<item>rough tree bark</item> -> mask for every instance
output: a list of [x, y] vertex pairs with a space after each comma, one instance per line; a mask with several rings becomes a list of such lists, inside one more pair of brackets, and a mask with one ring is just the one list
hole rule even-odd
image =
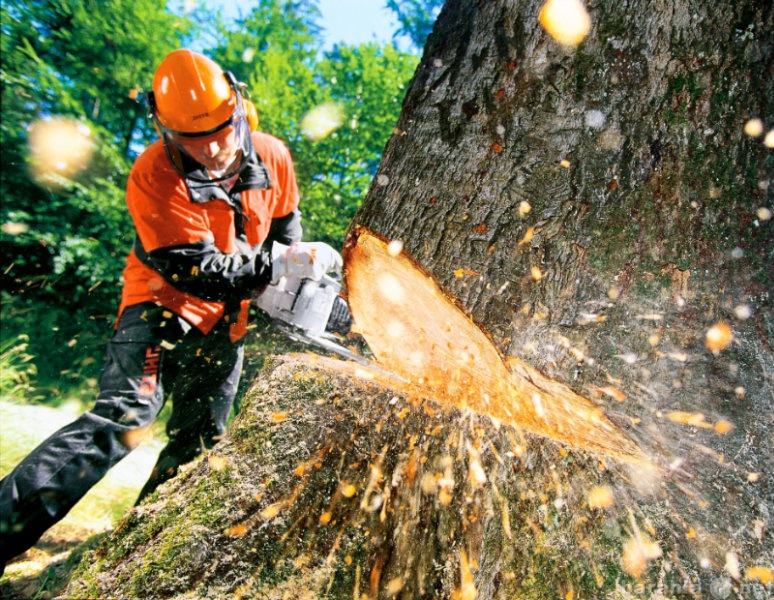
[[[403, 112], [357, 223], [399, 241], [491, 332], [498, 347], [602, 403], [645, 447], [701, 484], [691, 489], [710, 505], [700, 522], [712, 533], [734, 529], [737, 535], [720, 543], [730, 554], [742, 549], [741, 537], [756, 537], [762, 544], [751, 554], [772, 555], [771, 527], [774, 370], [772, 295], [774, 288], [774, 238], [770, 216], [773, 195], [774, 155], [770, 144], [743, 132], [746, 121], [761, 117], [771, 129], [774, 109], [774, 6], [766, 0], [730, 3], [606, 1], [588, 3], [593, 27], [586, 41], [574, 51], [558, 45], [535, 25], [541, 2], [447, 1], [406, 98]], [[705, 333], [720, 320], [733, 325], [734, 344], [718, 354], [705, 348]], [[736, 429], [721, 438], [711, 428], [684, 426], [688, 418], [728, 419]], [[694, 556], [714, 555], [700, 542], [693, 549]], [[696, 510], [674, 499], [683, 513]], [[726, 565], [716, 549], [712, 562]]]
[[[598, 404], [661, 468], [661, 476], [644, 482], [642, 473], [580, 447], [561, 445], [509, 423], [360, 378], [341, 363], [294, 358], [278, 360], [258, 380], [226, 441], [130, 516], [105, 544], [89, 556], [68, 592], [73, 596], [139, 597], [150, 588], [158, 597], [351, 598], [764, 598], [771, 593], [772, 553], [774, 353], [772, 202], [774, 151], [742, 128], [752, 117], [770, 121], [774, 112], [774, 5], [768, 0], [729, 2], [604, 0], [588, 3], [593, 26], [588, 39], [573, 51], [558, 45], [537, 24], [538, 0], [448, 0], [430, 38], [380, 168], [356, 224], [396, 240], [484, 327], [503, 356], [514, 356]], [[721, 321], [733, 329], [733, 343], [707, 345], [706, 332]]]
[[[357, 223], [397, 240], [489, 329], [498, 347], [603, 404], [642, 445], [692, 479], [708, 534], [688, 552], [718, 565], [724, 577], [725, 557], [706, 549], [710, 539], [731, 554], [741, 550], [746, 536], [761, 542], [747, 557], [772, 555], [771, 529], [774, 374], [772, 294], [774, 290], [774, 235], [770, 218], [774, 188], [774, 151], [761, 138], [743, 132], [747, 120], [761, 117], [771, 131], [774, 108], [774, 5], [764, 0], [728, 3], [612, 1], [589, 2], [593, 30], [581, 46], [571, 51], [555, 43], [535, 24], [541, 1], [447, 1], [404, 102], [404, 109]], [[719, 321], [732, 325], [735, 343], [720, 353], [705, 348], [705, 333]], [[736, 429], [722, 437], [705, 425], [686, 427], [689, 417], [730, 421]], [[696, 508], [673, 498], [682, 513], [695, 514]], [[704, 594], [719, 578], [704, 577]], [[734, 530], [733, 539], [713, 537]]]
[[[610, 287], [626, 293], [643, 278], [649, 289], [673, 281], [678, 291], [709, 273], [715, 280], [746, 267], [755, 296], [771, 282], [766, 264], [770, 257], [771, 228], [756, 223], [756, 209], [771, 201], [772, 151], [742, 132], [746, 119], [771, 115], [774, 103], [772, 29], [774, 8], [765, 0], [708, 5], [701, 2], [595, 2], [589, 6], [595, 29], [578, 50], [564, 50], [535, 25], [540, 2], [448, 2], [426, 47], [395, 132], [386, 149], [380, 170], [356, 222], [387, 236], [403, 240], [409, 253], [425, 266], [493, 332], [504, 350], [522, 350], [524, 316], [556, 326], [575, 327], [587, 309], [606, 302]], [[746, 251], [745, 262], [729, 261], [729, 252], [739, 245]], [[477, 278], [454, 276], [461, 266], [479, 273]], [[529, 276], [533, 265], [541, 268], [544, 277], [536, 284]], [[531, 241], [524, 240], [530, 226], [535, 229]]]

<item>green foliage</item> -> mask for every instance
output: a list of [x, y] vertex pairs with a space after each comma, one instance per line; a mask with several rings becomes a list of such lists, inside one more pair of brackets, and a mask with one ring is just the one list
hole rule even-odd
[[[108, 313], [90, 315], [86, 307], [66, 313], [56, 307], [57, 287], [47, 284], [40, 292], [10, 294], [2, 291], [2, 332], [3, 346], [24, 339], [23, 355], [29, 367], [22, 386], [17, 387], [14, 394], [3, 390], [3, 398], [10, 396], [19, 399], [42, 400], [50, 404], [58, 405], [74, 400], [88, 405], [93, 401], [106, 341], [112, 330], [112, 323], [115, 317], [113, 305]], [[21, 366], [19, 354], [8, 358], [17, 369]]]
[[445, 0], [387, 0], [386, 7], [393, 11], [401, 24], [400, 28], [393, 37], [398, 38], [403, 36], [408, 37], [415, 48], [422, 49], [428, 36], [432, 31], [433, 25]]
[[285, 0], [260, 0], [255, 8], [237, 23], [233, 32], [223, 31], [224, 42], [212, 52], [213, 59], [247, 85], [248, 94], [255, 104], [260, 116], [262, 129], [287, 141], [298, 130], [298, 125], [306, 109], [315, 103], [318, 91], [314, 78], [315, 63], [321, 49], [316, 22], [320, 15], [316, 0], [289, 1]]
[[[181, 44], [186, 34], [194, 31], [193, 23], [166, 10], [165, 4], [149, 0], [106, 0], [100, 3], [62, 0], [34, 2], [8, 1], [2, 5], [2, 123], [0, 138], [3, 148], [0, 181], [2, 236], [0, 242], [6, 261], [2, 274], [3, 299], [3, 340], [29, 335], [27, 351], [38, 371], [26, 393], [46, 387], [52, 402], [93, 382], [118, 302], [123, 261], [134, 236], [124, 204], [124, 186], [133, 156], [153, 131], [146, 122], [144, 109], [135, 99], [165, 53]], [[47, 135], [46, 143], [33, 148], [31, 132], [63, 119], [77, 124], [84, 140], [80, 145], [70, 132]], [[86, 168], [59, 171], [59, 164], [88, 149], [92, 154]], [[55, 160], [40, 160], [41, 149], [55, 153]]]
[[[156, 65], [168, 51], [178, 46], [191, 24], [167, 11], [164, 6], [151, 0], [111, 0], [99, 3], [99, 11], [91, 3], [59, 1], [27, 3], [13, 1], [3, 6], [2, 48], [3, 52], [2, 127], [3, 165], [0, 189], [3, 199], [2, 221], [13, 225], [2, 238], [3, 248], [14, 267], [5, 274], [18, 285], [28, 287], [30, 278], [56, 276], [74, 291], [63, 300], [80, 306], [87, 302], [86, 291], [103, 284], [115, 298], [120, 266], [131, 238], [131, 229], [123, 204], [123, 188], [133, 152], [130, 145], [147, 141], [149, 129], [142, 108], [135, 100], [144, 81], [149, 81]], [[32, 125], [56, 117], [71, 117], [82, 125], [95, 151], [86, 169], [46, 179], [32, 177], [28, 133]], [[73, 139], [50, 138], [49, 145], [71, 144], [70, 152], [78, 150]], [[147, 35], [147, 31], [158, 32], [158, 39]]]
[[[400, 110], [403, 90], [414, 70], [416, 59], [387, 46], [340, 47], [325, 56], [321, 47], [318, 0], [263, 0], [231, 26], [201, 5], [184, 14], [154, 0], [45, 0], [33, 2], [10, 0], [2, 4], [2, 118], [0, 137], [3, 149], [0, 182], [2, 232], [0, 242], [6, 260], [0, 280], [3, 291], [3, 343], [15, 348], [18, 335], [29, 335], [25, 352], [37, 372], [30, 372], [24, 388], [51, 391], [54, 401], [94, 386], [119, 299], [124, 261], [135, 235], [124, 201], [124, 185], [134, 157], [156, 136], [141, 99], [150, 86], [156, 66], [169, 51], [185, 45], [207, 53], [246, 84], [261, 115], [262, 129], [286, 141], [293, 154], [301, 188], [306, 237], [341, 245], [345, 229], [363, 199]], [[80, 152], [92, 152], [86, 169], [52, 167], [34, 153], [30, 141], [33, 128], [60, 119], [75, 123], [85, 139], [80, 149], [72, 133], [51, 143], [64, 164]], [[343, 126], [326, 138], [314, 142], [303, 136], [301, 122], [308, 111], [325, 102], [336, 102], [343, 114]]]
[[[146, 134], [149, 130], [144, 121], [144, 112], [135, 100], [136, 94], [145, 82], [150, 81], [156, 65], [166, 53], [180, 45], [188, 33], [195, 33], [193, 23], [172, 13], [161, 3], [150, 0], [106, 0], [99, 3], [65, 0], [28, 3], [12, 0], [9, 4], [3, 43], [4, 63], [8, 71], [15, 74], [28, 93], [23, 100], [34, 118], [49, 114], [64, 114], [88, 118], [113, 133], [111, 143], [118, 144], [127, 156], [130, 144], [140, 126]], [[6, 89], [2, 95], [6, 111]], [[17, 95], [19, 90], [10, 90], [10, 94]]]
[[[213, 58], [245, 83], [260, 115], [261, 129], [284, 140], [291, 149], [301, 190], [305, 237], [341, 246], [346, 228], [364, 198], [386, 143], [399, 116], [404, 90], [416, 67], [417, 57], [397, 51], [392, 45], [364, 44], [356, 47], [338, 46], [322, 57], [316, 22], [319, 14], [316, 0], [293, 2], [278, 0], [261, 0], [256, 8], [237, 23], [235, 32], [223, 35], [226, 41], [212, 52]], [[313, 140], [303, 134], [303, 117], [312, 109], [326, 103], [335, 103], [341, 115], [341, 126], [328, 136]]]
[[338, 46], [319, 63], [318, 70], [325, 101], [335, 104], [341, 110], [341, 125], [328, 136], [317, 141], [304, 137], [297, 141], [295, 154], [300, 157], [298, 167], [304, 193], [304, 216], [309, 236], [340, 246], [346, 229], [365, 196], [378, 166], [382, 151], [391, 134], [399, 116], [405, 88], [416, 66], [416, 57], [400, 52], [390, 45], [382, 47], [369, 42], [356, 47]]
[[14, 338], [3, 339], [0, 343], [0, 395], [4, 398], [14, 398], [23, 397], [30, 391], [32, 380], [37, 370], [33, 360], [34, 356], [27, 351], [29, 336], [21, 334]]

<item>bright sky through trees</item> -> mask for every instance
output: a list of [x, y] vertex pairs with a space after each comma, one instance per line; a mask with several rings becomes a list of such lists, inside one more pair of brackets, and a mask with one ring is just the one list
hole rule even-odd
[[[375, 41], [382, 43], [389, 42], [398, 26], [393, 14], [385, 6], [385, 0], [320, 0], [319, 4], [322, 17], [320, 24], [324, 30], [326, 48], [342, 42], [351, 46], [366, 42]], [[252, 0], [206, 0], [209, 6], [222, 9], [226, 17], [235, 17], [248, 12], [256, 3]]]

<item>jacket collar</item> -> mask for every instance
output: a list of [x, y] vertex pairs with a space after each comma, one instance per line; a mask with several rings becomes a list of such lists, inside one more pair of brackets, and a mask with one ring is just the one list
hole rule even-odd
[[[185, 172], [193, 177], [185, 177], [185, 180], [191, 201], [198, 203], [205, 202], [216, 199], [224, 200], [230, 204], [231, 200], [223, 188], [216, 182], [204, 181], [207, 177], [206, 170], [198, 163], [189, 157], [184, 155], [184, 162]], [[270, 176], [265, 164], [252, 145], [250, 144], [248, 153], [239, 172], [238, 178], [231, 191], [237, 193], [250, 189], [269, 189], [272, 185]]]

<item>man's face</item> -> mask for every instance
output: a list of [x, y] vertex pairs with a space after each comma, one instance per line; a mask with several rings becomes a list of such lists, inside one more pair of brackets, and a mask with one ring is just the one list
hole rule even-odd
[[168, 136], [174, 143], [195, 160], [210, 171], [224, 171], [237, 159], [241, 146], [236, 126], [232, 124], [212, 134], [198, 137], [188, 137], [173, 135]]

